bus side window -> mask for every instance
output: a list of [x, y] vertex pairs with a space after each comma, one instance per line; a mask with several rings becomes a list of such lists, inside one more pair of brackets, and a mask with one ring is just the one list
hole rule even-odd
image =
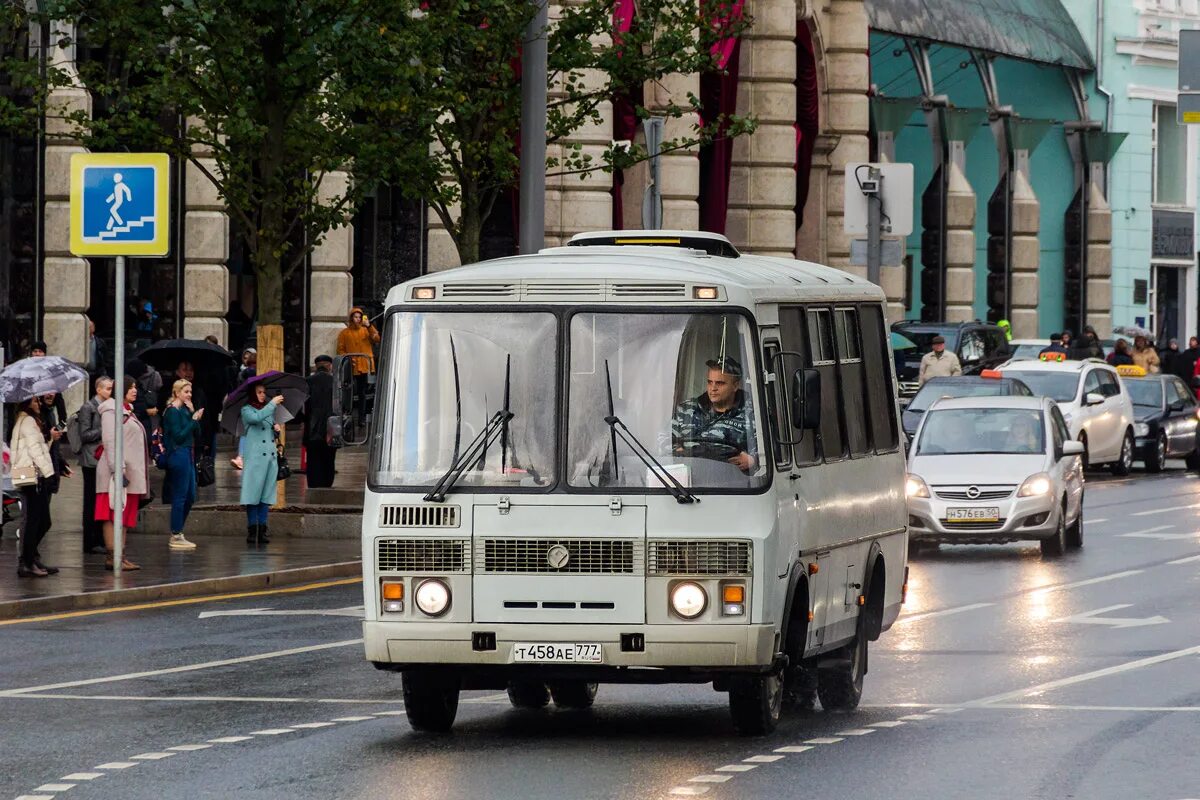
[[791, 449], [781, 441], [788, 440], [790, 428], [787, 420], [779, 414], [785, 403], [783, 398], [784, 378], [781, 373], [784, 369], [783, 360], [777, 358], [781, 348], [776, 340], [768, 340], [764, 346], [764, 363], [767, 371], [775, 375], [774, 382], [766, 386], [764, 393], [767, 407], [766, 414], [767, 427], [777, 467], [784, 468], [791, 464]]
[[810, 358], [821, 376], [821, 453], [826, 461], [843, 459], [847, 452], [840, 399], [841, 388], [838, 373], [838, 361], [834, 334], [832, 310], [828, 308], [809, 308], [806, 312], [808, 322]]
[[895, 450], [897, 446], [897, 425], [890, 351], [886, 339], [888, 332], [884, 324], [882, 310], [879, 305], [862, 305], [860, 309], [863, 360], [865, 368], [868, 408], [874, 447], [877, 452], [885, 452]]
[[871, 436], [866, 408], [862, 353], [860, 344], [858, 310], [854, 308], [834, 308], [836, 326], [837, 350], [841, 383], [841, 399], [845, 414], [846, 431], [851, 456], [860, 456], [872, 453]]
[[[794, 357], [785, 356], [781, 361], [783, 374], [779, 376], [782, 391], [789, 387], [792, 376], [796, 370], [812, 367], [807, 338], [806, 310], [798, 306], [780, 306], [779, 312], [781, 344], [782, 350], [804, 354], [804, 358], [799, 360]], [[793, 449], [795, 462], [798, 466], [818, 464], [821, 460], [817, 443], [817, 430], [802, 431], [791, 427], [791, 418], [789, 409], [782, 409], [782, 426], [779, 431], [786, 434], [789, 441], [800, 441]]]

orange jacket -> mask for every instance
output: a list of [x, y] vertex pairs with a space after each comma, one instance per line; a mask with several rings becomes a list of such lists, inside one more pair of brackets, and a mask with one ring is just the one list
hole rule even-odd
[[[354, 353], [373, 354], [373, 349], [372, 345], [380, 342], [381, 338], [380, 334], [369, 322], [364, 314], [364, 324], [358, 326], [353, 320], [354, 313], [363, 313], [362, 309], [357, 307], [351, 310], [346, 327], [339, 334], [337, 340], [337, 354], [342, 355]], [[353, 374], [358, 375], [363, 375], [374, 371], [373, 356], [353, 358]]]

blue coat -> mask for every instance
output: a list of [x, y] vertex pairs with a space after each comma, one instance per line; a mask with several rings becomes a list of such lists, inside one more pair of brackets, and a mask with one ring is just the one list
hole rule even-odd
[[241, 409], [241, 418], [245, 431], [243, 439], [243, 459], [244, 465], [240, 501], [241, 505], [253, 505], [261, 503], [274, 504], [277, 496], [277, 455], [273, 430], [276, 404], [268, 402], [262, 409], [256, 409], [248, 404]]

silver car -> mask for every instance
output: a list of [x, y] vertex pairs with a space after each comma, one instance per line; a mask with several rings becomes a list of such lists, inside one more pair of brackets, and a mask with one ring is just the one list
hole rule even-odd
[[1082, 508], [1084, 489], [1081, 443], [1072, 439], [1066, 422], [1054, 401], [1044, 397], [1001, 396], [997, 397], [940, 399], [933, 404], [920, 422], [909, 456], [906, 492], [908, 499], [910, 541], [944, 543], [998, 543], [1038, 539], [1045, 555], [1060, 555], [1068, 548], [1082, 546], [1083, 529]]

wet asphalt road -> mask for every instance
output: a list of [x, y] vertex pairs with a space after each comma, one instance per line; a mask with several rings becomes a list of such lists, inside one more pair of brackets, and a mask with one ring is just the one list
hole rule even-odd
[[914, 556], [908, 604], [900, 621], [871, 650], [863, 707], [854, 714], [789, 716], [770, 738], [748, 739], [733, 736], [723, 696], [706, 687], [603, 687], [591, 712], [514, 711], [497, 692], [466, 693], [453, 735], [414, 734], [404, 720], [398, 676], [377, 672], [363, 661], [354, 607], [361, 602], [358, 584], [0, 626], [0, 798], [479, 798], [781, 798], [1137, 798], [1171, 800], [1200, 797], [1200, 479], [1175, 470], [1160, 477], [1140, 475], [1123, 482], [1089, 475], [1084, 548], [1061, 559], [1044, 559], [1035, 545], [948, 547]]

